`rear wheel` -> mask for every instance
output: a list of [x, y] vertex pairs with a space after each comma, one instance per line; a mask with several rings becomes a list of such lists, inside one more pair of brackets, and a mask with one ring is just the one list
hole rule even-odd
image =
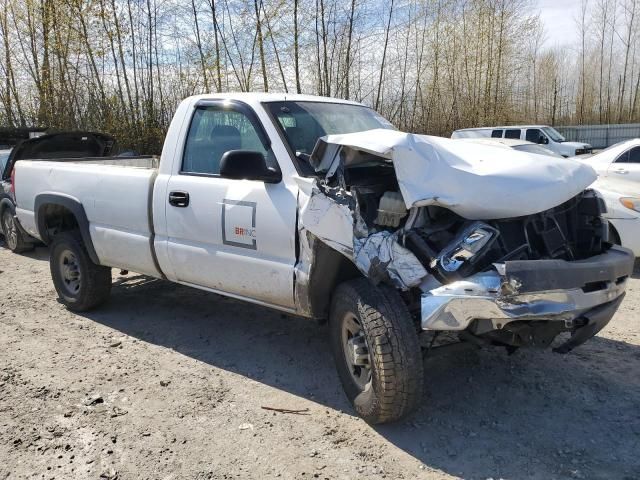
[[108, 299], [111, 288], [111, 268], [94, 264], [88, 255], [78, 232], [64, 232], [55, 236], [51, 245], [50, 256], [50, 268], [53, 282], [60, 299], [70, 311], [85, 311], [100, 305]]
[[335, 291], [332, 301], [330, 324], [332, 348], [338, 372], [345, 391], [358, 414], [369, 423], [375, 424], [399, 420], [412, 412], [418, 405], [422, 397], [424, 379], [422, 357], [416, 329], [406, 306], [397, 292], [388, 286], [373, 287], [365, 278], [342, 283]]
[[2, 214], [1, 223], [3, 233], [7, 247], [14, 253], [19, 253], [33, 249], [33, 244], [25, 240], [24, 236], [19, 228], [13, 215], [9, 208], [6, 208]]

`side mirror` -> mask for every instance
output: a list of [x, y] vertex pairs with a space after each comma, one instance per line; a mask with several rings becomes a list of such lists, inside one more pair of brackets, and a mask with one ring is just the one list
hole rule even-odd
[[549, 142], [548, 138], [544, 135], [540, 135], [539, 138], [538, 143], [541, 144], [545, 144], [545, 145], [549, 143]]
[[280, 171], [267, 166], [265, 156], [261, 153], [256, 151], [238, 150], [227, 151], [221, 158], [220, 169], [220, 176], [224, 178], [240, 180], [242, 179], [262, 181], [266, 183], [279, 183], [282, 179], [282, 175]]

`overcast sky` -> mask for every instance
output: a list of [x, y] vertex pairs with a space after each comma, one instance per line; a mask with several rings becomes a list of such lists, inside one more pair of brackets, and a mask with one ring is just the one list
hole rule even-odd
[[545, 26], [548, 46], [563, 45], [573, 43], [577, 40], [577, 33], [576, 18], [579, 16], [581, 0], [538, 0], [538, 7], [541, 18]]

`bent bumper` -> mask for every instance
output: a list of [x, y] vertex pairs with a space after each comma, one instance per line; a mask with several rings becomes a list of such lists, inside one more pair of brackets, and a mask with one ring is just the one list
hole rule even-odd
[[624, 293], [627, 279], [633, 270], [634, 256], [630, 250], [613, 246], [608, 252], [585, 260], [576, 261], [548, 260], [513, 261], [497, 265], [497, 271], [479, 273], [469, 278], [436, 288], [423, 294], [421, 300], [421, 325], [423, 330], [440, 330], [453, 331], [466, 330], [474, 320], [483, 320], [485, 330], [500, 329], [509, 323], [518, 320], [549, 320], [564, 321], [570, 328], [578, 318], [585, 318], [602, 306], [616, 305], [606, 310], [612, 317]]

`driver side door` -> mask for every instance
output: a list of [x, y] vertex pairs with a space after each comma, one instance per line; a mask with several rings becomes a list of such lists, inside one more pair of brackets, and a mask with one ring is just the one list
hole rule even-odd
[[221, 177], [220, 172], [220, 159], [229, 150], [247, 150], [260, 152], [276, 168], [277, 163], [261, 123], [251, 108], [244, 104], [212, 101], [196, 107], [189, 127], [178, 174], [169, 177], [166, 201], [167, 253], [172, 269], [173, 281], [279, 307], [294, 308], [293, 281], [294, 276], [297, 191], [282, 181], [274, 184], [255, 180], [237, 180]]

